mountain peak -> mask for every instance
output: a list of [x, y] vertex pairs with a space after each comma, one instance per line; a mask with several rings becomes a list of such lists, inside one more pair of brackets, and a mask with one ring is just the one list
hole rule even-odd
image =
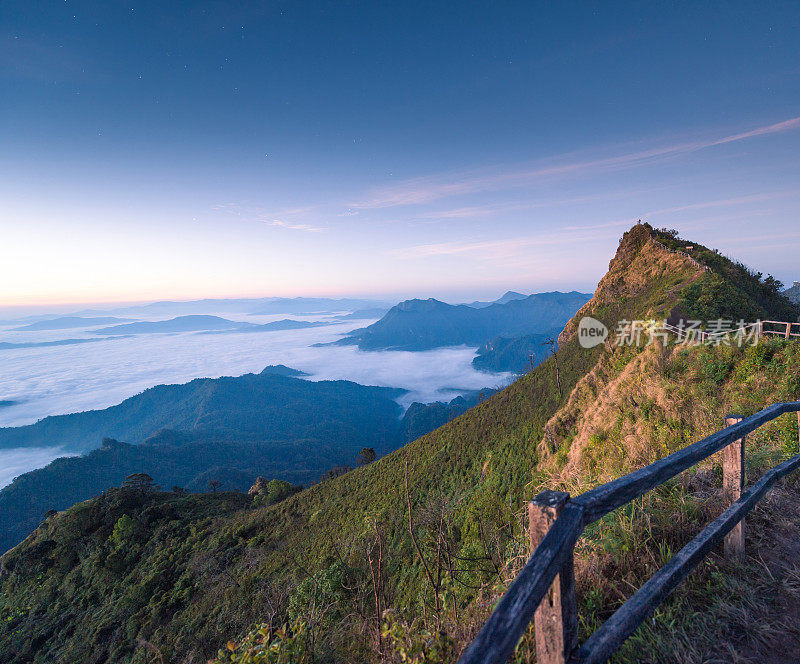
[[282, 364], [276, 365], [269, 365], [260, 372], [260, 375], [274, 375], [286, 377], [299, 377], [308, 376], [309, 374], [300, 370], [294, 369]]
[[607, 273], [600, 281], [594, 295], [567, 324], [559, 336], [559, 344], [564, 344], [575, 336], [579, 321], [586, 316], [596, 317], [613, 331], [620, 320], [698, 320], [705, 322], [718, 319], [754, 321], [758, 319], [797, 320], [800, 310], [778, 292], [779, 283], [770, 276], [765, 277], [705, 246], [680, 238], [676, 231], [654, 228], [648, 224], [639, 222], [624, 234]]
[[510, 301], [524, 299], [529, 296], [513, 291], [509, 290], [495, 302], [503, 304]]
[[[563, 345], [575, 336], [579, 322], [584, 316], [592, 316], [600, 319], [611, 329], [620, 318], [639, 314], [643, 319], [658, 313], [668, 315], [672, 305], [677, 304], [676, 293], [702, 276], [703, 270], [693, 258], [672, 251], [655, 239], [652, 229], [648, 224], [638, 223], [623, 235], [614, 258], [610, 261], [608, 271], [599, 283], [592, 299], [584, 305], [567, 324], [559, 337], [559, 344]], [[633, 302], [653, 291], [661, 281], [669, 292], [657, 303]]]
[[453, 306], [434, 298], [423, 299], [415, 298], [399, 302], [395, 308], [400, 311], [428, 311]]

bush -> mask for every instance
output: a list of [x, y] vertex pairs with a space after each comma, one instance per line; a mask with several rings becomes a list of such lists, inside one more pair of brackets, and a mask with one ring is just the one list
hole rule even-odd
[[312, 660], [311, 652], [308, 642], [308, 632], [306, 624], [300, 620], [290, 626], [286, 626], [273, 630], [265, 625], [258, 626], [252, 631], [239, 643], [229, 642], [225, 648], [219, 651], [217, 658], [209, 662], [209, 664], [309, 664]]
[[289, 601], [289, 613], [291, 618], [297, 621], [303, 618], [310, 617], [315, 624], [330, 625], [337, 621], [340, 617], [340, 608], [346, 604], [348, 597], [346, 587], [346, 576], [344, 566], [338, 561], [330, 566], [317, 572], [303, 581], [292, 594]]
[[130, 542], [135, 536], [137, 528], [136, 522], [128, 515], [124, 513], [116, 522], [109, 540], [114, 547], [118, 548]]
[[276, 479], [273, 479], [266, 484], [266, 489], [265, 493], [256, 495], [254, 499], [254, 505], [258, 506], [267, 505], [273, 505], [281, 501], [299, 491], [300, 487], [294, 486], [288, 482]]
[[450, 664], [456, 660], [457, 650], [453, 640], [444, 630], [431, 630], [423, 626], [417, 619], [410, 624], [396, 618], [394, 612], [388, 610], [384, 615], [384, 621], [381, 634], [386, 641], [389, 661], [405, 664]]

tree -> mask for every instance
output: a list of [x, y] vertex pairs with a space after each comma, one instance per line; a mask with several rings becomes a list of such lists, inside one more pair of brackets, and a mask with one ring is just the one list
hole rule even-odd
[[337, 478], [353, 469], [348, 466], [336, 465], [327, 472], [322, 479], [322, 481], [331, 480]]
[[295, 488], [288, 482], [282, 480], [274, 479], [267, 483], [266, 488], [266, 497], [268, 504], [274, 504], [282, 500], [295, 492]]
[[127, 514], [123, 514], [116, 522], [109, 540], [115, 547], [120, 547], [132, 541], [137, 531], [137, 525], [134, 519]]
[[376, 454], [374, 448], [365, 447], [358, 453], [357, 457], [357, 461], [358, 465], [367, 465], [373, 462], [376, 458]]
[[122, 488], [131, 491], [143, 494], [148, 493], [156, 489], [156, 486], [152, 477], [146, 473], [134, 473], [125, 477]]
[[209, 487], [211, 488], [213, 493], [216, 493], [218, 488], [222, 486], [223, 482], [216, 480], [212, 480], [208, 482]]

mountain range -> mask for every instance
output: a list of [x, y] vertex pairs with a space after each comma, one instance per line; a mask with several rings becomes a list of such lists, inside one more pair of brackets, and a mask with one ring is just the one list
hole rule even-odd
[[509, 290], [496, 300], [490, 301], [475, 301], [468, 303], [464, 303], [468, 306], [475, 308], [482, 308], [487, 307], [493, 304], [503, 304], [515, 300], [521, 300], [527, 298], [528, 295]]
[[[73, 345], [104, 341], [106, 339], [78, 338], [63, 339], [50, 341], [26, 342], [0, 342], [0, 350], [8, 350], [26, 348], [46, 347], [55, 346]], [[114, 339], [121, 339], [131, 335], [121, 335], [110, 337]]]
[[521, 298], [513, 297], [504, 302], [497, 302], [480, 307], [448, 304], [435, 299], [405, 301], [395, 306], [381, 319], [368, 327], [357, 330], [335, 343], [342, 344], [356, 344], [361, 350], [395, 350], [418, 351], [447, 346], [467, 345], [479, 346], [498, 336], [517, 337], [532, 334], [556, 334], [570, 317], [589, 300], [591, 296], [573, 291], [568, 293], [557, 292], [536, 294]]
[[120, 316], [133, 317], [154, 317], [167, 315], [220, 314], [284, 314], [335, 313], [377, 308], [389, 309], [390, 303], [379, 300], [354, 298], [272, 297], [263, 298], [225, 298], [184, 301], [162, 301], [138, 304], [122, 304], [102, 309], [94, 308], [59, 314], [49, 313], [20, 316], [12, 319], [0, 320], [0, 324], [26, 324], [63, 318], [112, 317]]
[[38, 321], [14, 328], [10, 331], [42, 331], [51, 330], [70, 329], [95, 326], [96, 325], [108, 325], [114, 323], [121, 323], [130, 322], [131, 319], [112, 317], [108, 316], [104, 317], [91, 317], [67, 316]]
[[285, 319], [264, 324], [256, 324], [229, 320], [221, 317], [210, 315], [185, 315], [162, 321], [140, 321], [97, 329], [94, 334], [105, 335], [122, 335], [150, 333], [168, 333], [204, 331], [209, 332], [251, 332], [285, 330], [302, 329], [327, 325], [331, 323], [323, 322], [300, 321], [289, 319]]
[[219, 440], [294, 440], [317, 436], [328, 445], [348, 440], [354, 445], [382, 447], [383, 441], [392, 446], [395, 422], [399, 420], [402, 408], [393, 400], [404, 393], [402, 389], [364, 386], [348, 381], [308, 381], [285, 375], [285, 370], [268, 370], [263, 373], [231, 377], [196, 379], [184, 384], [155, 386], [108, 408], [64, 415], [50, 416], [30, 425], [0, 428], [0, 448], [57, 446], [75, 452], [87, 451], [97, 447], [102, 439], [108, 437], [138, 444], [164, 429], [195, 433]]

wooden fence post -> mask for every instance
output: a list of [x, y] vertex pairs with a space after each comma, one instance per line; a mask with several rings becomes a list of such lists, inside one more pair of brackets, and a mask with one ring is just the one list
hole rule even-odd
[[[745, 476], [744, 467], [744, 460], [745, 438], [733, 442], [722, 450], [723, 458], [723, 498], [725, 509], [741, 497], [744, 487]], [[744, 540], [744, 518], [724, 537], [724, 554], [727, 559], [738, 562], [743, 562], [745, 557]], [[725, 420], [726, 428], [743, 420], [739, 415], [728, 415]]]
[[[577, 646], [577, 610], [574, 583], [573, 555], [572, 551], [534, 614], [537, 664], [565, 664]], [[569, 493], [548, 490], [541, 493], [528, 504], [530, 548], [531, 555], [544, 537], [569, 499]]]

